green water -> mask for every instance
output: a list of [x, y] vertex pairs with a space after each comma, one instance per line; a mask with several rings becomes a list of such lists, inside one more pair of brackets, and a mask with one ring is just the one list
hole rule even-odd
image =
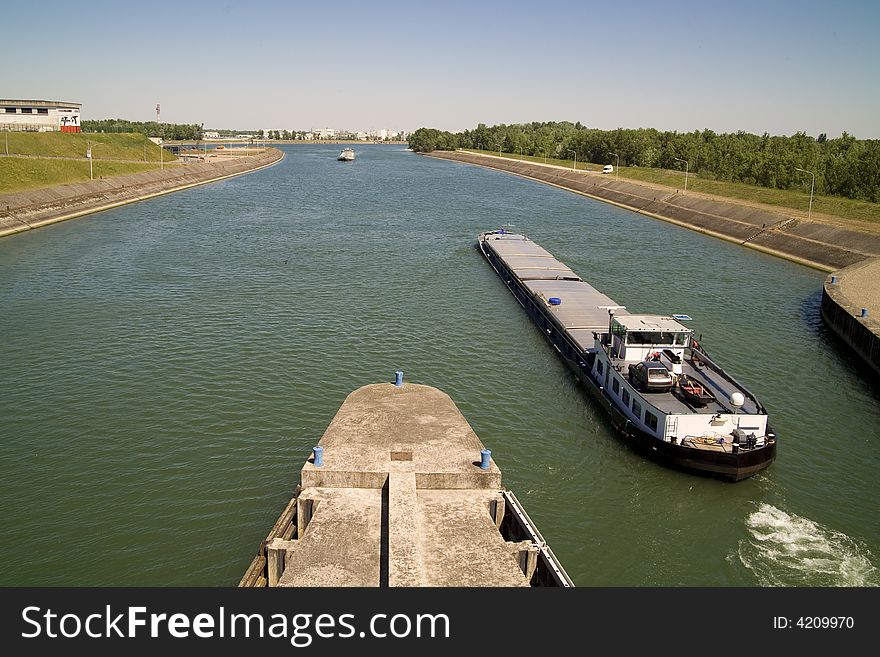
[[[411, 154], [399, 146], [362, 146], [353, 163], [338, 163], [334, 146], [291, 146], [281, 164], [263, 171], [0, 240], [0, 400], [0, 585], [235, 585], [298, 481], [298, 470], [347, 394], [363, 384], [392, 380], [394, 369], [404, 369], [406, 380], [440, 387], [459, 405], [577, 585], [878, 585], [880, 503], [876, 475], [880, 461], [880, 397], [866, 371], [825, 330], [817, 315], [823, 274], [518, 177]], [[707, 350], [765, 402], [780, 443], [778, 460], [763, 474], [734, 485], [668, 470], [625, 448], [475, 248], [476, 235], [512, 223], [630, 311], [690, 314]]]

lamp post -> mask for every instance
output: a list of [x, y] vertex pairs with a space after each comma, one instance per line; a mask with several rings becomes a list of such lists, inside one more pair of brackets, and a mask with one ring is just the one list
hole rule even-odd
[[520, 161], [524, 160], [523, 159], [524, 153], [524, 149], [521, 147], [517, 149], [519, 151], [520, 155]]
[[614, 156], [617, 158], [616, 162], [617, 162], [615, 170], [615, 178], [619, 180], [619, 155], [615, 153], [611, 152], [609, 152], [609, 154]]
[[90, 141], [87, 140], [87, 149], [86, 156], [89, 161], [90, 167], [90, 180], [93, 180], [93, 162], [92, 147]]
[[499, 157], [501, 157], [501, 144], [499, 143], [494, 144], [498, 147]]
[[675, 160], [684, 162], [686, 164], [685, 181], [684, 189], [684, 193], [686, 193], [687, 189], [687, 185], [688, 171], [689, 165], [688, 161], [685, 160], [680, 158], [674, 157], [673, 159]]
[[577, 156], [577, 152], [576, 151], [572, 149], [568, 149], [567, 152], [571, 152], [574, 153], [573, 167], [573, 171], [576, 171]]
[[815, 180], [815, 174], [810, 171], [796, 167], [796, 170], [802, 172], [807, 173], [811, 175], [811, 183], [810, 198], [808, 214], [808, 221], [811, 217], [811, 211], [813, 199], [814, 186]]

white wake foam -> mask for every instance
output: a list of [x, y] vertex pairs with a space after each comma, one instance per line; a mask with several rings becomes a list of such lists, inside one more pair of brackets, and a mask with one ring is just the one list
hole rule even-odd
[[868, 549], [844, 533], [827, 528], [809, 519], [785, 512], [769, 504], [762, 504], [745, 521], [751, 537], [740, 542], [738, 556], [742, 563], [757, 576], [760, 584], [766, 586], [880, 586], [880, 572], [873, 564], [873, 557]]

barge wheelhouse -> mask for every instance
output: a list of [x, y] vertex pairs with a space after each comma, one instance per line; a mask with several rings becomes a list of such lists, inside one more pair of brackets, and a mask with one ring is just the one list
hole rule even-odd
[[776, 438], [769, 425], [767, 411], [758, 399], [710, 358], [680, 316], [634, 315], [586, 282], [565, 265], [527, 237], [502, 230], [481, 233], [477, 246], [523, 307], [593, 397], [609, 412], [612, 423], [634, 447], [668, 465], [737, 482], [768, 467], [776, 456]]

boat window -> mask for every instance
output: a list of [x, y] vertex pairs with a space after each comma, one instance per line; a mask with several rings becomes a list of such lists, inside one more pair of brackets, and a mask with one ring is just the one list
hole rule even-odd
[[622, 398], [624, 405], [628, 405], [630, 400], [630, 396], [628, 391], [629, 390], [625, 389], [623, 391]]
[[652, 430], [656, 431], [658, 424], [658, 420], [656, 416], [647, 410], [645, 413], [645, 422], [648, 427]]
[[602, 375], [604, 370], [603, 363], [602, 361], [598, 360], [597, 361], [596, 370], [599, 375]]
[[618, 379], [615, 376], [612, 381], [612, 387], [613, 391], [615, 394], [619, 393], [619, 388], [620, 388]]
[[640, 419], [641, 417], [641, 411], [642, 411], [640, 403], [635, 399], [633, 399], [632, 405], [632, 409], [635, 416]]
[[627, 340], [627, 344], [636, 345], [673, 345], [675, 340], [675, 334], [668, 332], [629, 332]]
[[675, 345], [683, 346], [687, 344], [687, 339], [689, 334], [685, 333], [677, 333], [675, 336]]

